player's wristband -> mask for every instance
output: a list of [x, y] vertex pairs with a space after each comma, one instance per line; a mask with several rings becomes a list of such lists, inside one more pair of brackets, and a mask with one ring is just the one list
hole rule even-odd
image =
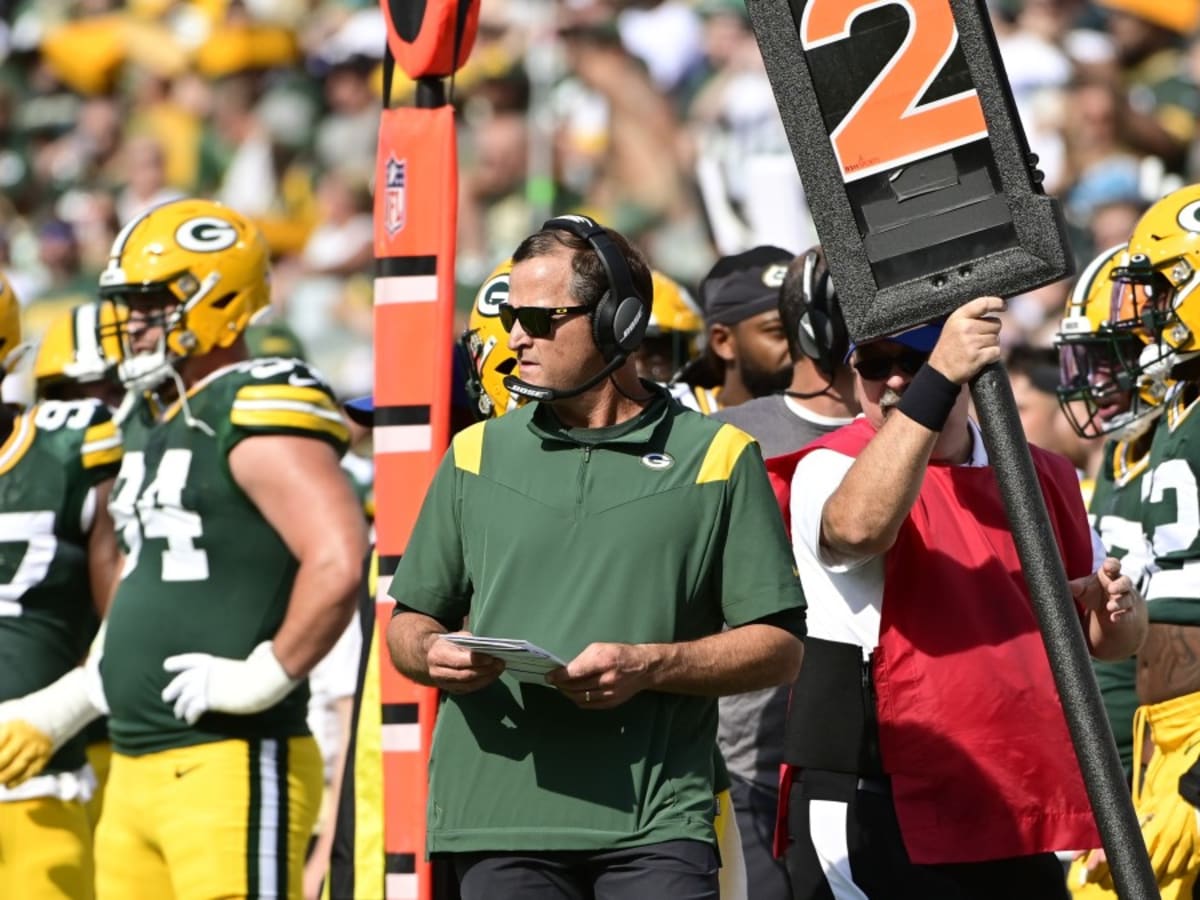
[[908, 386], [897, 405], [898, 410], [917, 423], [934, 432], [941, 432], [961, 392], [960, 386], [926, 363], [921, 367]]

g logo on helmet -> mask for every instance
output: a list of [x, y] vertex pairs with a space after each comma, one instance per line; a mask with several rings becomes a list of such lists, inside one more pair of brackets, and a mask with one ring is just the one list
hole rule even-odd
[[480, 289], [477, 295], [476, 307], [480, 315], [491, 317], [499, 316], [498, 306], [509, 299], [509, 273], [505, 271], [490, 278]]
[[1177, 217], [1177, 221], [1181, 227], [1190, 232], [1196, 233], [1200, 233], [1200, 200], [1186, 204], [1180, 211]]
[[203, 253], [215, 253], [233, 246], [238, 240], [238, 231], [229, 221], [215, 217], [198, 217], [186, 221], [177, 228], [175, 236], [176, 242], [186, 250]]

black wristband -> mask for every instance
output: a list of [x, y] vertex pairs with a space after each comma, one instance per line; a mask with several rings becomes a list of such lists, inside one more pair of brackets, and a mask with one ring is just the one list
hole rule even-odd
[[961, 392], [960, 386], [926, 363], [920, 369], [905, 390], [897, 406], [898, 410], [914, 421], [934, 432], [941, 432]]

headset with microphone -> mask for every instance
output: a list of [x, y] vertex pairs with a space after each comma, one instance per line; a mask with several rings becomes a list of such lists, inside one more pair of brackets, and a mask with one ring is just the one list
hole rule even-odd
[[592, 388], [620, 368], [643, 340], [649, 323], [649, 303], [639, 295], [634, 285], [626, 259], [603, 227], [587, 216], [571, 215], [552, 218], [544, 223], [541, 230], [564, 230], [587, 242], [597, 254], [607, 276], [608, 288], [590, 312], [593, 338], [606, 363], [602, 369], [581, 384], [568, 389], [557, 389], [530, 384], [511, 374], [504, 377], [503, 384], [511, 393], [537, 401], [547, 402], [576, 396]]
[[842, 364], [849, 347], [849, 335], [822, 249], [819, 245], [806, 250], [803, 255], [802, 291], [804, 308], [799, 318], [796, 340], [803, 355], [813, 360], [827, 379], [832, 380], [838, 367]]

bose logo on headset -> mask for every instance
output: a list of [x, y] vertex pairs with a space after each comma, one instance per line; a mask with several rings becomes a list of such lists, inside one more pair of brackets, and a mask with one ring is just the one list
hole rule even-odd
[[644, 308], [639, 308], [635, 317], [629, 324], [622, 333], [620, 337], [620, 343], [625, 343], [628, 339], [630, 335], [641, 323], [644, 316]]

